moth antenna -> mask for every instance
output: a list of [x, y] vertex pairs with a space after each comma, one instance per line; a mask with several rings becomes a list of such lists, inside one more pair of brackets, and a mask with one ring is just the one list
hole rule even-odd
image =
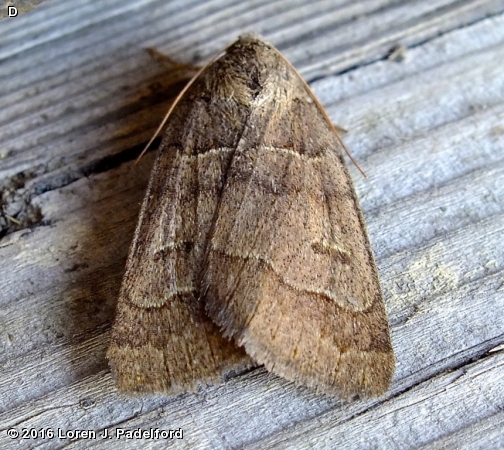
[[202, 66], [195, 66], [188, 64], [180, 63], [172, 59], [166, 55], [158, 51], [154, 48], [149, 47], [145, 49], [153, 59], [162, 64], [167, 65], [171, 68], [188, 71], [197, 72]]
[[193, 83], [201, 74], [207, 67], [215, 61], [226, 51], [228, 47], [226, 47], [222, 52], [222, 50], [211, 58], [205, 65], [201, 67], [185, 86], [175, 99], [162, 121], [153, 135], [149, 141], [135, 161], [134, 166], [138, 163], [141, 158], [149, 148], [152, 143], [164, 126], [175, 107], [186, 92]]
[[278, 54], [297, 75], [305, 87], [308, 92], [310, 96], [317, 106], [328, 124], [331, 128], [348, 156], [352, 162], [362, 175], [367, 178], [365, 173], [358, 164], [349, 151], [343, 142], [338, 133], [335, 126], [330, 119], [322, 105], [308, 84], [301, 75], [295, 67], [273, 46], [270, 46], [276, 50]]

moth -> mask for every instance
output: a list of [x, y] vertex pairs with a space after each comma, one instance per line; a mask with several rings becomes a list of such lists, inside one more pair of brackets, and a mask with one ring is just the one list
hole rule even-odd
[[381, 395], [388, 389], [393, 375], [395, 362], [378, 274], [360, 206], [342, 155], [344, 147], [325, 111], [300, 75], [274, 47], [257, 36], [245, 35], [229, 46], [197, 75], [173, 107], [152, 173], [128, 258], [107, 356], [118, 388], [127, 393], [176, 393], [193, 390], [200, 384], [221, 382], [222, 378], [257, 364], [282, 377], [332, 395], [369, 397]]

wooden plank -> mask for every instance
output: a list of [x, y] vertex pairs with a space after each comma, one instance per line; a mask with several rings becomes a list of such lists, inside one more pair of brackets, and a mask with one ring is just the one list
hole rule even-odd
[[[307, 421], [285, 432], [255, 443], [245, 448], [253, 449], [274, 448], [286, 448], [306, 449], [315, 447], [326, 448], [370, 449], [379, 448], [415, 448], [422, 444], [431, 449], [439, 437], [459, 433], [469, 439], [480, 438], [486, 429], [494, 429], [493, 424], [502, 419], [503, 415], [501, 407], [504, 377], [504, 353], [481, 360], [476, 364], [467, 366], [433, 378], [427, 382], [411, 388], [391, 398], [381, 407], [362, 412], [348, 420], [333, 410], [311, 421]], [[499, 434], [496, 429], [490, 441], [484, 442], [498, 448], [504, 444], [504, 436], [501, 429]], [[440, 448], [459, 448], [462, 441], [440, 438], [438, 445], [451, 441], [454, 445]], [[466, 432], [468, 425], [473, 430], [473, 436]], [[468, 423], [467, 417], [472, 417], [473, 421]], [[401, 435], [401, 441], [397, 440], [397, 435]], [[479, 418], [484, 419], [480, 425]]]
[[[82, 171], [87, 164], [146, 140], [153, 130], [174, 92], [152, 92], [152, 84], [161, 83], [163, 75], [142, 49], [152, 45], [178, 60], [188, 60], [188, 51], [200, 62], [215, 52], [255, 22], [254, 30], [265, 33], [278, 28], [279, 16], [285, 22], [281, 35], [272, 34], [272, 40], [301, 71], [306, 77], [317, 78], [328, 72], [345, 71], [364, 61], [381, 59], [401, 38], [402, 34], [394, 34], [389, 22], [406, 27], [404, 33], [411, 37], [418, 31], [416, 27], [424, 16], [435, 17], [429, 36], [434, 36], [443, 31], [442, 12], [449, 11], [449, 22], [453, 28], [466, 22], [468, 11], [474, 11], [474, 20], [493, 14], [501, 2], [486, 1], [458, 2], [454, 1], [416, 2], [405, 7], [399, 3], [387, 1], [365, 1], [353, 6], [344, 5], [339, 9], [329, 8], [330, 2], [322, 2], [311, 21], [306, 20], [306, 11], [296, 0], [285, 15], [284, 3], [278, 0], [272, 4], [243, 2], [240, 6], [216, 0], [202, 4], [194, 1], [183, 8], [176, 2], [119, 2], [115, 0], [106, 8], [100, 8], [101, 2], [79, 2], [73, 7], [56, 2], [53, 11], [44, 4], [30, 14], [20, 17], [16, 23], [12, 20], [4, 20], [5, 34], [0, 60], [11, 61], [0, 74], [4, 82], [0, 88], [5, 108], [0, 119], [10, 126], [2, 128], [0, 138], [4, 144], [1, 154], [17, 156], [5, 160], [0, 169], [0, 176], [13, 176], [17, 171], [28, 169], [46, 178], [73, 170]], [[368, 48], [365, 55], [355, 56], [355, 48], [363, 50], [363, 39], [374, 43], [374, 38], [356, 35], [357, 31], [368, 33], [375, 23], [392, 34], [380, 40], [379, 47]], [[104, 125], [100, 139], [85, 132], [94, 122]], [[148, 114], [139, 98], [143, 94], [154, 107]], [[297, 44], [301, 26], [305, 27], [303, 36], [313, 36], [302, 45]], [[174, 29], [162, 27], [167, 18], [182, 25]], [[123, 15], [131, 19], [128, 25], [136, 33], [126, 33]], [[324, 33], [320, 32], [316, 17], [324, 19]], [[29, 114], [23, 102], [28, 96], [30, 100]], [[73, 20], [75, 8], [79, 8], [79, 21]], [[333, 62], [327, 70], [328, 62], [342, 58], [346, 63]], [[24, 51], [27, 55], [18, 62], [17, 54]], [[151, 20], [159, 20], [158, 28], [152, 25]], [[38, 152], [29, 151], [35, 147], [45, 149]], [[159, 94], [166, 101], [159, 106]], [[114, 64], [110, 64], [110, 55], [115, 55]], [[346, 42], [344, 48], [333, 43]], [[422, 34], [417, 39], [424, 40], [429, 38]], [[220, 22], [217, 30], [213, 20]], [[145, 11], [145, 17], [137, 11]], [[187, 23], [187, 28], [178, 29]]]
[[[2, 188], [0, 226], [0, 447], [43, 448], [138, 447], [138, 440], [64, 439], [10, 440], [5, 432], [10, 428], [67, 430], [184, 429], [183, 439], [141, 441], [150, 448], [258, 448], [501, 448], [504, 444], [501, 427], [504, 392], [502, 351], [488, 352], [504, 342], [503, 234], [504, 176], [504, 79], [500, 62], [504, 59], [504, 5], [499, 1], [316, 1], [308, 4], [302, 0], [234, 2], [229, 0], [153, 1], [52, 0], [17, 18], [0, 20], [0, 184]], [[104, 359], [126, 256], [154, 157], [150, 151], [136, 167], [132, 163], [188, 75], [158, 65], [143, 50], [150, 45], [178, 60], [199, 63], [251, 26], [279, 47], [306, 77], [334, 121], [350, 131], [342, 137], [369, 177], [365, 179], [350, 167], [363, 208], [381, 276], [397, 358], [397, 369], [391, 391], [381, 399], [345, 403], [295, 386], [258, 368], [236, 376], [221, 386], [204, 386], [197, 392], [176, 397], [128, 398], [117, 395]], [[398, 43], [408, 46], [402, 62], [386, 59], [391, 49]], [[20, 227], [4, 214], [21, 221]]]

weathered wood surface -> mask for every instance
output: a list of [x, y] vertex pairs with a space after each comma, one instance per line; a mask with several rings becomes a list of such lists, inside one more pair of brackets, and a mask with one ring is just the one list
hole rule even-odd
[[[46, 1], [27, 14], [0, 20], [0, 184], [2, 191], [0, 227], [0, 448], [112, 447], [139, 448], [139, 440], [8, 439], [7, 429], [115, 430], [140, 428], [183, 429], [183, 440], [149, 440], [140, 444], [149, 448], [396, 448], [504, 448], [504, 219], [504, 3], [500, 1], [315, 1], [123, 1]], [[156, 127], [186, 76], [159, 65], [143, 49], [153, 47], [182, 62], [200, 63], [244, 31], [256, 31], [277, 46], [305, 76], [335, 122], [351, 131], [342, 137], [369, 177], [365, 179], [350, 167], [363, 208], [381, 276], [397, 359], [397, 369], [391, 391], [381, 399], [346, 403], [298, 387], [256, 368], [223, 384], [173, 398], [124, 398], [115, 391], [105, 357], [116, 301], [128, 249], [154, 157], [151, 151], [134, 167], [133, 161]], [[397, 43], [408, 47], [403, 62], [386, 59]]]

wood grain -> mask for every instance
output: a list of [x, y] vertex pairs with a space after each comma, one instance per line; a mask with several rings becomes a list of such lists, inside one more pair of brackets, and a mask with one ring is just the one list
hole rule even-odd
[[[287, 448], [333, 448], [344, 442], [349, 448], [503, 448], [504, 434], [501, 429], [504, 392], [502, 350], [490, 351], [504, 342], [503, 234], [504, 116], [504, 7], [501, 1], [318, 1], [308, 4], [303, 1], [126, 1], [52, 0], [14, 19], [0, 20], [0, 180], [3, 217], [0, 245], [0, 448], [19, 443], [19, 448], [105, 447], [137, 448], [138, 441], [10, 440], [5, 431], [10, 428], [91, 429], [140, 428], [184, 429], [184, 440], [148, 442], [153, 448]], [[160, 66], [143, 50], [150, 46], [181, 62], [200, 63], [244, 31], [257, 31], [281, 50], [308, 80], [334, 122], [350, 131], [342, 138], [369, 177], [365, 179], [350, 165], [380, 273], [398, 364], [390, 393], [381, 399], [345, 404], [281, 380], [259, 368], [229, 380], [226, 384], [171, 398], [159, 397], [127, 399], [115, 392], [105, 356], [124, 265], [155, 154], [150, 151], [136, 167], [132, 164], [189, 74]], [[398, 43], [407, 46], [406, 58], [400, 63], [386, 58]]]

